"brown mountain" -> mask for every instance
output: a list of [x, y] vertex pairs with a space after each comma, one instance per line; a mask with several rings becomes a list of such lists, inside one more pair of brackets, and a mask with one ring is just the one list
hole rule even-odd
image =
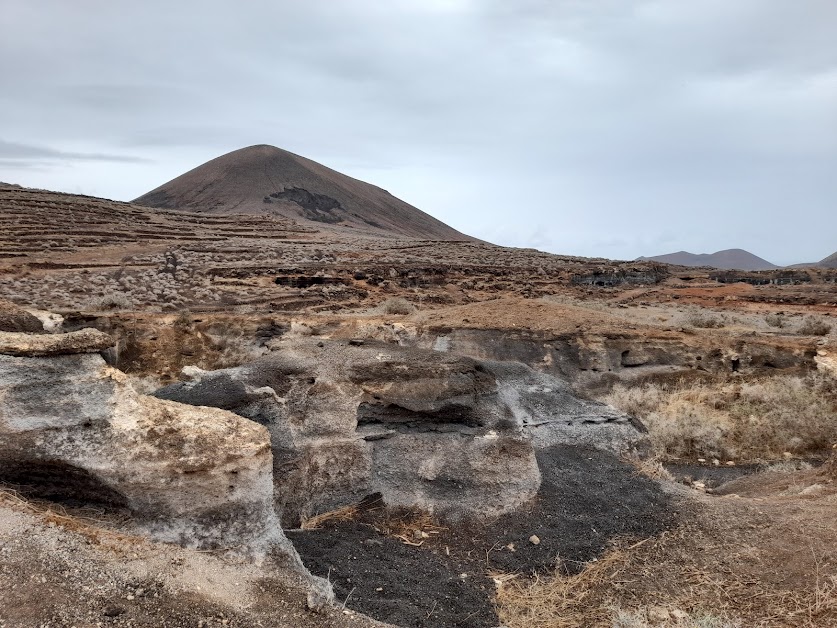
[[437, 240], [468, 240], [472, 239], [380, 188], [342, 174], [313, 161], [272, 146], [258, 145], [237, 150], [212, 160], [137, 198], [134, 202], [145, 206], [212, 214], [265, 214], [280, 215], [297, 220], [328, 224], [374, 233], [416, 237]]
[[705, 266], [723, 269], [750, 270], [768, 270], [780, 267], [740, 248], [719, 251], [711, 254], [695, 254], [684, 251], [651, 257], [640, 257], [641, 261], [656, 261], [670, 264], [693, 267]]

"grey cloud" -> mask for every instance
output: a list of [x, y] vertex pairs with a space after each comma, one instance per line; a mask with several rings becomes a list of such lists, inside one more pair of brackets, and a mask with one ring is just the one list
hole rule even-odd
[[34, 166], [43, 166], [53, 161], [67, 162], [78, 161], [107, 161], [112, 162], [135, 163], [139, 164], [148, 161], [145, 159], [128, 155], [101, 153], [89, 153], [57, 150], [47, 147], [7, 141], [0, 139], [0, 159], [5, 163], [11, 165], [17, 165], [21, 167]]

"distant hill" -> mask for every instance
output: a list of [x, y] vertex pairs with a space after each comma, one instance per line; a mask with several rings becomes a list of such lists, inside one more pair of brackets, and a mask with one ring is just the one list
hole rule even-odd
[[654, 261], [677, 265], [693, 267], [705, 266], [723, 269], [750, 270], [766, 270], [775, 269], [779, 267], [747, 251], [740, 249], [728, 249], [709, 254], [695, 254], [684, 251], [651, 257], [641, 257], [637, 259], [644, 261]]
[[145, 206], [221, 215], [239, 213], [280, 215], [297, 220], [328, 224], [360, 231], [441, 240], [468, 240], [472, 239], [378, 187], [347, 176], [308, 159], [272, 146], [259, 145], [237, 150], [212, 160], [137, 198], [134, 202]]
[[816, 264], [819, 266], [829, 268], [837, 268], [837, 251], [835, 253], [825, 258]]

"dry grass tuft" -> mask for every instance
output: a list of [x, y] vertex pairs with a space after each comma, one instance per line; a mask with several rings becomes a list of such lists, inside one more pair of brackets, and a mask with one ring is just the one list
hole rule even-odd
[[703, 313], [698, 313], [690, 315], [686, 320], [686, 323], [696, 328], [711, 329], [721, 328], [725, 326], [725, 322], [721, 318]]
[[383, 534], [396, 538], [409, 545], [416, 546], [422, 546], [425, 540], [446, 528], [440, 526], [430, 513], [416, 509], [397, 509], [385, 511], [382, 517], [375, 522], [375, 528]]
[[[576, 626], [634, 628], [660, 625], [694, 628], [837, 626], [837, 577], [823, 556], [811, 549], [806, 556], [799, 557], [808, 567], [795, 566], [807, 582], [784, 572], [778, 563], [785, 559], [750, 549], [744, 530], [753, 523], [749, 520], [739, 528], [740, 522], [720, 519], [722, 529], [708, 529], [704, 526], [683, 528], [627, 547], [614, 549], [576, 575], [568, 576], [560, 574], [503, 582], [497, 593], [498, 612], [503, 623], [511, 628], [568, 628]], [[761, 578], [758, 574], [773, 576]]]
[[797, 330], [798, 335], [815, 336], [826, 336], [831, 332], [832, 326], [816, 316], [807, 316]]
[[558, 574], [551, 576], [536, 576], [531, 580], [518, 580], [509, 582], [498, 588], [497, 599], [498, 613], [502, 621], [511, 628], [521, 627], [534, 628], [575, 628], [579, 626], [608, 626], [612, 615], [611, 604], [602, 594], [613, 574], [626, 564], [628, 555], [620, 550], [613, 550], [597, 561], [588, 563], [584, 570], [575, 575], [565, 576]]
[[145, 544], [145, 539], [104, 528], [118, 522], [110, 518], [104, 518], [103, 513], [91, 512], [90, 516], [73, 514], [68, 514], [64, 508], [57, 504], [24, 498], [20, 493], [10, 488], [4, 487], [0, 489], [0, 502], [14, 510], [36, 516], [46, 522], [78, 534], [98, 545], [109, 546], [113, 549], [135, 548], [140, 544]]
[[630, 457], [625, 460], [632, 465], [638, 470], [640, 474], [654, 480], [666, 482], [675, 482], [675, 478], [664, 466], [662, 461], [656, 458], [641, 459]]
[[314, 530], [321, 529], [324, 524], [328, 523], [352, 521], [357, 518], [360, 511], [359, 505], [353, 504], [331, 511], [314, 516], [303, 521], [300, 528], [304, 530]]
[[394, 297], [386, 300], [380, 305], [380, 309], [383, 314], [396, 315], [407, 315], [415, 313], [417, 311], [417, 307], [402, 297]]

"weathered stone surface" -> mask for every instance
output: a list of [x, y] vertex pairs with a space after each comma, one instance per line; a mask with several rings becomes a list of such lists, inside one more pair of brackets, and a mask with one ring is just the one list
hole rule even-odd
[[8, 332], [0, 332], [0, 354], [6, 355], [35, 357], [40, 356], [51, 356], [71, 354], [96, 353], [115, 345], [114, 339], [107, 334], [91, 328], [87, 328], [64, 334], [35, 334]]
[[534, 370], [520, 363], [508, 362], [487, 362], [488, 368], [497, 375], [500, 396], [512, 411], [516, 421], [531, 438], [536, 449], [543, 449], [557, 445], [569, 445], [588, 446], [618, 454], [633, 453], [645, 453], [649, 446], [646, 428], [637, 420], [605, 404], [582, 399], [576, 396], [567, 382]]
[[272, 457], [268, 432], [262, 426], [217, 408], [198, 408], [136, 394], [120, 371], [107, 367], [100, 355], [81, 354], [46, 357], [0, 356], [0, 480], [21, 485], [31, 492], [53, 499], [101, 503], [130, 510], [135, 528], [157, 539], [195, 548], [230, 548], [257, 554], [277, 546], [296, 556], [282, 532], [273, 508]]
[[0, 332], [40, 332], [44, 331], [43, 325], [39, 319], [22, 308], [13, 303], [4, 300], [0, 300]]
[[718, 373], [737, 371], [744, 373], [756, 373], [764, 369], [813, 367], [815, 352], [809, 347], [764, 340], [756, 336], [741, 337], [724, 341], [714, 338], [708, 344], [705, 338], [687, 334], [681, 336], [583, 333], [558, 335], [485, 329], [455, 329], [442, 333], [429, 331], [413, 336], [401, 334], [396, 341], [411, 345], [486, 360], [522, 362], [559, 378], [587, 384], [614, 377], [627, 381], [650, 374], [696, 370]]
[[645, 437], [626, 417], [607, 407], [577, 400], [566, 384], [521, 365], [486, 362], [433, 351], [405, 348], [372, 340], [357, 346], [345, 341], [321, 341], [310, 339], [282, 340], [273, 354], [245, 366], [211, 372], [189, 372], [193, 380], [161, 389], [154, 395], [196, 405], [215, 405], [267, 425], [272, 434], [277, 502], [286, 525], [379, 491], [389, 505], [418, 507], [454, 517], [500, 514], [514, 509], [536, 494], [540, 480], [534, 446], [549, 446], [558, 442], [598, 445], [620, 453], [633, 448]]

